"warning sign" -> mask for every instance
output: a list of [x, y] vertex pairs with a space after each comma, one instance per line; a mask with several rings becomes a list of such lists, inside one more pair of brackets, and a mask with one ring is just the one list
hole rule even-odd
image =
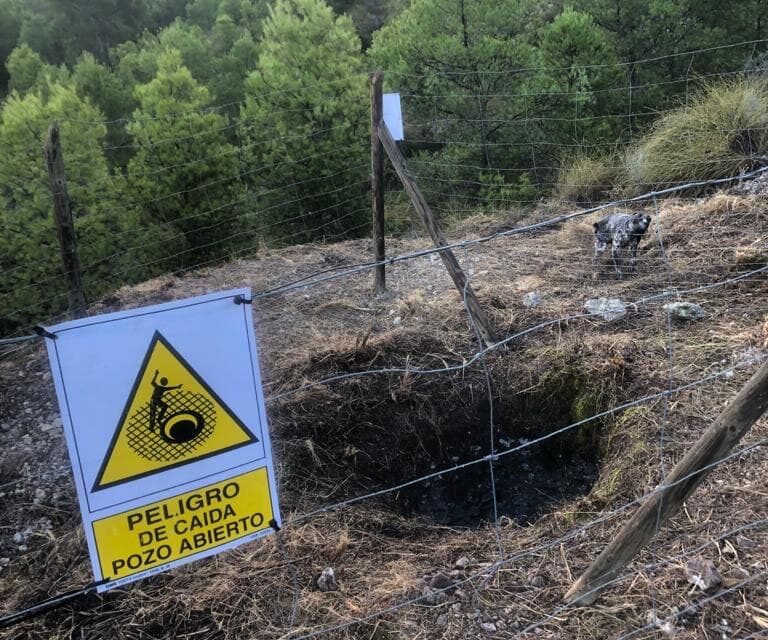
[[94, 576], [104, 590], [229, 549], [279, 528], [280, 518], [275, 477], [254, 333], [249, 289], [239, 289], [48, 326], [46, 340]]
[[105, 459], [93, 487], [94, 491], [178, 465], [184, 464], [258, 440], [159, 332], [155, 332], [126, 404]]
[[175, 560], [203, 551], [213, 549], [226, 543], [250, 536], [270, 527], [270, 522], [273, 518], [267, 473], [264, 468], [254, 471], [165, 500], [146, 505], [93, 522], [93, 529], [98, 548], [101, 573], [118, 579], [138, 573], [155, 569]]

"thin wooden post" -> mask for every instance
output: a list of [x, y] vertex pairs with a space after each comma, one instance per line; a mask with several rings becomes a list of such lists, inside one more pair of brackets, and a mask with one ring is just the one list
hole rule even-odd
[[54, 122], [49, 129], [44, 149], [44, 153], [50, 187], [53, 197], [53, 211], [64, 271], [68, 282], [69, 311], [72, 318], [81, 318], [85, 312], [85, 300], [81, 280], [81, 274], [77, 243], [73, 220], [71, 202], [68, 193], [66, 175], [60, 141], [60, 135], [58, 123]]
[[[405, 168], [405, 159], [384, 122], [379, 125], [379, 138], [402, 183], [423, 223], [436, 247], [446, 247], [447, 243], [438, 223], [416, 183]], [[486, 345], [490, 346], [496, 343], [495, 335], [492, 327], [466, 277], [452, 251], [447, 248], [439, 252], [441, 258], [455, 285], [462, 297], [466, 296], [466, 305]]]
[[372, 200], [372, 237], [375, 261], [381, 263], [374, 268], [374, 284], [375, 292], [379, 294], [385, 292], [385, 266], [383, 262], [385, 258], [385, 242], [384, 235], [385, 231], [384, 216], [384, 152], [378, 134], [379, 127], [383, 119], [382, 72], [373, 72], [371, 76], [371, 178]]
[[596, 600], [603, 586], [617, 576], [621, 570], [656, 533], [661, 524], [675, 512], [709, 473], [715, 464], [724, 458], [768, 408], [768, 361], [750, 379], [733, 400], [669, 474], [658, 491], [651, 495], [587, 570], [571, 587], [565, 596], [565, 602], [588, 606]]

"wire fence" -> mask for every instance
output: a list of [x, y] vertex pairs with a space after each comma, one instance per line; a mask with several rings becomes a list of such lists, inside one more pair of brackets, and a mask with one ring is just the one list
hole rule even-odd
[[[533, 571], [545, 561], [563, 571], [584, 567], [631, 510], [665, 488], [666, 473], [749, 374], [768, 358], [767, 218], [761, 197], [731, 190], [700, 200], [705, 192], [760, 183], [767, 169], [747, 157], [742, 171], [725, 177], [659, 183], [589, 208], [541, 201], [557, 185], [562, 156], [572, 150], [632, 148], [646, 125], [674, 107], [647, 108], [660, 87], [684, 88], [669, 99], [689, 100], [689, 85], [711, 77], [742, 77], [743, 70], [697, 73], [701, 50], [678, 55], [689, 63], [680, 77], [641, 83], [628, 78], [659, 59], [616, 65], [624, 74], [590, 96], [632, 98], [604, 115], [583, 111], [583, 92], [526, 93], [509, 84], [537, 69], [476, 74], [502, 83], [482, 93], [450, 92], [450, 73], [433, 93], [402, 90], [412, 156], [407, 167], [440, 217], [457, 225], [446, 247], [429, 246], [403, 221], [390, 245], [396, 252], [381, 262], [365, 258], [369, 223], [367, 138], [358, 125], [328, 126], [245, 142], [245, 121], [151, 141], [150, 151], [226, 136], [231, 147], [141, 168], [131, 179], [154, 182], [150, 197], [125, 188], [123, 172], [110, 173], [103, 192], [121, 193], [125, 216], [174, 210], [174, 216], [154, 219], [150, 236], [141, 225], [113, 228], [106, 251], [100, 235], [81, 234], [83, 273], [97, 312], [237, 284], [249, 284], [265, 357], [268, 404], [283, 467], [282, 485], [289, 514], [277, 545], [289, 600], [268, 633], [290, 639], [375, 636], [377, 624], [442, 623], [458, 638], [479, 630], [502, 637], [573, 637], [586, 612], [552, 594], [569, 580], [519, 585], [517, 571]], [[722, 545], [748, 533], [765, 542], [766, 500], [746, 468], [765, 471], [766, 424], [762, 421], [743, 445], [711, 467], [718, 472], [696, 496], [704, 513], [687, 514], [671, 534], [658, 519], [655, 540], [636, 562], [609, 583], [609, 595], [625, 589], [635, 601], [620, 628], [621, 597], [611, 595], [616, 638], [650, 637], [692, 624], [718, 626], [705, 613], [739, 596], [740, 638], [765, 637], [766, 567], [758, 559], [740, 579], [728, 578], [715, 590], [686, 592], [670, 575], [694, 556], [723, 557]], [[425, 588], [417, 572], [444, 565], [448, 551], [426, 553], [381, 597], [380, 575], [346, 583], [345, 604], [318, 604], [314, 559], [334, 538], [306, 535], [306, 528], [334, 516], [362, 529], [376, 508], [418, 519], [432, 542], [463, 550], [462, 537], [470, 535], [481, 566]], [[42, 268], [30, 267], [41, 255], [4, 267], [0, 376], [9, 393], [0, 402], [7, 438], [20, 437], [45, 413], [20, 411], [38, 396], [40, 351], [30, 327], [62, 315], [68, 294], [50, 238]], [[642, 209], [653, 216], [632, 276], [616, 280], [610, 264], [592, 264], [592, 221], [618, 208]], [[0, 481], [7, 516], [25, 519], [35, 476], [60, 450], [30, 447], [44, 456]], [[492, 314], [501, 338], [485, 347], [466, 303], [470, 283]], [[316, 152], [288, 157], [289, 145], [342, 132], [360, 139], [355, 151], [318, 146]], [[476, 499], [475, 533], [460, 533], [437, 506], [459, 487], [459, 497], [447, 509], [457, 511]], [[248, 616], [223, 625], [226, 638], [250, 633], [259, 610], [272, 610], [267, 589], [252, 599]], [[448, 249], [456, 251], [468, 282], [458, 293], [434, 258]], [[662, 304], [695, 301], [708, 315], [699, 323], [677, 323]], [[366, 434], [399, 429], [413, 431], [412, 450], [386, 450], [386, 438]], [[583, 303], [597, 299], [621, 299], [622, 318], [606, 319]], [[534, 109], [534, 102], [573, 98], [574, 118]], [[417, 548], [416, 540], [386, 540], [360, 552], [363, 567], [390, 545]], [[369, 274], [382, 263], [388, 269], [389, 294], [370, 294]], [[392, 217], [406, 207], [403, 193], [390, 175], [386, 200]], [[743, 486], [750, 507], [730, 513], [728, 484]], [[507, 180], [494, 191], [482, 175], [530, 176], [530, 188]], [[546, 494], [521, 517], [511, 493]], [[585, 142], [581, 126], [610, 125], [609, 139]], [[495, 115], [476, 112], [478, 99], [513, 103]], [[258, 151], [272, 145], [286, 150], [282, 161], [258, 162]], [[520, 612], [485, 621], [481, 612], [502, 610], [499, 599]], [[7, 542], [1, 549], [19, 555], [2, 573], [11, 576], [25, 561]], [[157, 275], [156, 284], [114, 292], [114, 288]], [[542, 484], [529, 477], [547, 472], [567, 480]], [[420, 78], [390, 75], [388, 81], [418, 87]], [[200, 179], [193, 184], [163, 179], [190, 172]], [[132, 143], [100, 149], [107, 154], [141, 148]], [[454, 136], [457, 125], [476, 127], [473, 135]], [[691, 166], [708, 175], [707, 160], [691, 159]], [[581, 382], [558, 379], [558, 366]], [[435, 419], [436, 445], [425, 424]], [[210, 561], [194, 577], [206, 581]], [[473, 589], [470, 603], [456, 594]], [[106, 123], [71, 122], [85, 128]], [[500, 156], [519, 153], [512, 164]]]

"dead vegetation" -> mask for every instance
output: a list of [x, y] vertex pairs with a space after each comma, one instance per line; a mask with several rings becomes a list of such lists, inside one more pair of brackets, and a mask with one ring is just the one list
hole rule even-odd
[[[766, 456], [760, 445], [768, 435], [765, 418], [751, 431], [744, 452], [715, 472], [595, 607], [559, 610], [563, 594], [619, 528], [637, 500], [654, 487], [748, 377], [768, 346], [768, 280], [763, 272], [715, 288], [701, 288], [766, 266], [768, 206], [761, 197], [722, 193], [704, 201], [666, 200], [649, 207], [655, 231], [642, 242], [638, 273], [620, 282], [591, 264], [591, 217], [542, 233], [512, 236], [456, 252], [501, 336], [518, 336], [469, 365], [477, 349], [458, 296], [436, 257], [428, 255], [387, 268], [388, 294], [373, 297], [367, 272], [255, 300], [254, 310], [279, 473], [285, 529], [277, 535], [100, 596], [95, 595], [0, 633], [1, 638], [290, 638], [329, 629], [324, 638], [612, 638], [649, 625], [634, 638], [744, 638], [768, 628]], [[42, 350], [32, 347], [0, 361], [3, 391], [1, 555], [11, 558], [0, 574], [0, 598], [7, 612], [89, 582], [90, 572], [70, 479], [42, 473], [65, 462], [60, 433], [47, 430], [27, 455], [20, 443], [54, 415]], [[247, 284], [258, 292], [332, 266], [350, 265], [368, 259], [366, 241], [322, 247], [293, 247], [179, 278], [167, 277], [118, 291], [92, 310], [97, 313]], [[652, 399], [584, 423], [529, 448], [541, 460], [504, 455], [496, 464], [498, 505], [510, 508], [491, 526], [487, 461], [443, 475], [455, 484], [420, 484], [326, 512], [325, 507], [486, 456], [492, 444], [499, 453], [601, 412], [656, 394]], [[672, 289], [700, 289], [681, 298], [702, 304], [705, 320], [670, 326], [654, 294]], [[611, 323], [582, 317], [584, 300], [600, 295], [637, 303], [626, 317]], [[706, 592], [687, 581], [686, 564], [692, 557], [713, 561], [723, 581]], [[726, 377], [664, 397], [663, 392], [738, 364], [744, 365]], [[44, 516], [52, 522], [48, 534], [35, 529], [21, 551], [12, 536]], [[424, 239], [391, 240], [387, 254], [401, 254], [427, 245]], [[338, 590], [320, 591], [316, 582], [325, 567], [334, 567]], [[442, 516], [458, 516], [466, 504], [470, 529]], [[562, 482], [544, 486], [534, 480], [546, 470]], [[539, 291], [539, 305], [524, 306], [523, 295]], [[494, 412], [489, 411], [486, 371], [490, 380]], [[486, 230], [463, 227], [463, 237]], [[745, 582], [721, 598], [709, 597]], [[519, 504], [534, 494], [536, 505]]]

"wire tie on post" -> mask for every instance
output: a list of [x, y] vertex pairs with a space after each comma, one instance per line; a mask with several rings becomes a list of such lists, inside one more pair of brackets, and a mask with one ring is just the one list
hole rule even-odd
[[275, 519], [271, 519], [268, 524], [276, 533], [282, 530], [281, 529], [281, 528], [277, 523]]
[[33, 331], [39, 336], [54, 340], [59, 338], [58, 336], [50, 332], [46, 329], [39, 325], [33, 326]]
[[234, 303], [238, 305], [247, 304], [252, 304], [252, 298], [246, 298], [241, 294], [239, 294], [234, 297]]

